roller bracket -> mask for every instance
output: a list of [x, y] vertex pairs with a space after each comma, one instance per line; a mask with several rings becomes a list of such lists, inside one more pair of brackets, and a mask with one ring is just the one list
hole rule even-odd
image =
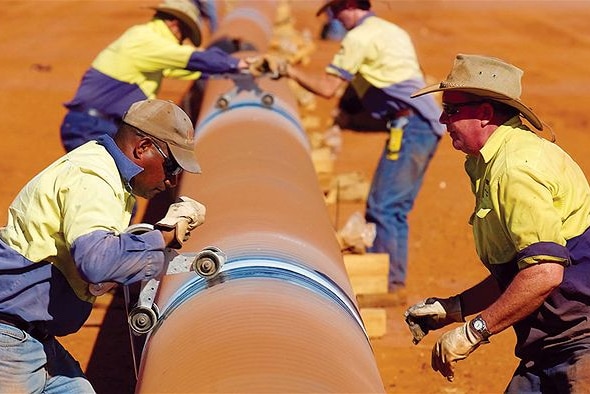
[[[217, 247], [211, 246], [204, 249], [196, 255], [183, 255], [179, 254], [173, 249], [168, 248], [164, 249], [165, 257], [165, 270], [156, 277], [142, 281], [137, 301], [134, 306], [128, 313], [128, 322], [131, 332], [137, 336], [143, 335], [149, 333], [156, 325], [160, 316], [158, 307], [155, 303], [155, 298], [163, 276], [193, 271], [203, 278], [210, 279], [216, 276], [220, 271], [226, 260], [226, 255]], [[140, 223], [128, 227], [125, 231], [134, 234], [141, 234], [153, 230], [153, 226], [145, 223]], [[127, 290], [126, 295], [126, 302], [129, 306], [130, 303]]]

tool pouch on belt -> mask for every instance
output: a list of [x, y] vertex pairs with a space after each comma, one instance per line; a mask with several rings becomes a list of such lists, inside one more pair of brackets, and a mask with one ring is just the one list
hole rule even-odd
[[392, 160], [398, 160], [401, 149], [404, 130], [404, 128], [408, 123], [408, 118], [403, 116], [387, 122], [387, 126], [389, 130], [389, 137], [387, 149], [387, 159]]

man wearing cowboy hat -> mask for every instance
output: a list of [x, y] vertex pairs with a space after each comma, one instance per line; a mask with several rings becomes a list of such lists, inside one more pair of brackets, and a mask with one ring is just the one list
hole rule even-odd
[[[542, 130], [543, 124], [537, 115], [520, 100], [522, 72], [519, 68], [494, 57], [459, 54], [450, 73], [440, 84], [418, 90], [412, 97], [442, 91], [443, 107], [440, 122], [446, 125], [454, 148], [467, 154], [465, 166], [475, 198], [474, 212], [470, 218], [477, 252], [490, 275], [477, 285], [449, 298], [430, 297], [408, 308], [405, 315], [416, 344], [431, 330], [456, 322], [465, 322], [439, 338], [432, 351], [432, 367], [450, 380], [454, 377], [455, 362], [465, 358], [481, 345], [489, 343], [491, 336], [513, 326], [517, 340], [515, 352], [521, 361], [507, 388], [507, 393], [586, 392], [590, 385], [590, 188], [583, 172], [570, 156], [554, 143], [540, 137], [524, 124], [522, 117], [537, 130]], [[466, 322], [465, 318], [471, 315], [476, 317]]]
[[15, 198], [9, 209], [7, 226], [0, 228], [0, 357], [0, 393], [90, 393], [94, 391], [76, 361], [56, 338], [77, 332], [88, 318], [97, 296], [102, 295], [116, 283], [127, 285], [156, 277], [165, 267], [167, 248], [180, 248], [195, 228], [205, 221], [205, 206], [185, 196], [170, 206], [166, 216], [155, 224], [155, 229], [138, 235], [125, 232], [130, 220], [136, 197], [148, 199], [167, 189], [176, 187], [180, 172], [200, 173], [200, 167], [194, 152], [194, 127], [188, 115], [172, 102], [154, 99], [135, 102], [124, 116], [114, 138], [105, 135], [97, 140], [88, 142], [58, 159], [30, 181]]
[[[105, 133], [114, 135], [118, 123], [131, 104], [140, 100], [155, 98], [164, 77], [169, 77], [186, 80], [194, 80], [207, 77], [213, 74], [237, 73], [248, 68], [248, 64], [245, 60], [232, 57], [216, 47], [203, 51], [196, 48], [201, 44], [201, 32], [199, 22], [199, 13], [192, 0], [164, 0], [154, 8], [155, 14], [151, 21], [130, 28], [102, 51], [98, 55], [84, 75], [73, 99], [65, 104], [68, 111], [61, 125], [61, 141], [67, 152]], [[186, 38], [193, 44], [183, 44]]]
[[404, 289], [406, 278], [408, 246], [408, 214], [413, 205], [429, 163], [434, 154], [444, 130], [437, 120], [440, 109], [432, 97], [426, 96], [416, 100], [410, 98], [411, 93], [425, 86], [424, 77], [410, 36], [397, 25], [376, 16], [369, 0], [332, 0], [326, 2], [317, 12], [317, 16], [329, 10], [348, 30], [340, 44], [340, 48], [322, 75], [314, 75], [292, 65], [286, 65], [283, 74], [293, 79], [306, 89], [325, 98], [331, 98], [349, 82], [373, 118], [382, 120], [383, 130], [389, 133], [389, 139], [383, 150], [373, 179], [365, 213], [367, 221], [376, 224], [376, 238], [368, 251], [388, 253], [390, 261], [388, 284], [389, 293], [366, 302], [383, 306], [405, 303]]

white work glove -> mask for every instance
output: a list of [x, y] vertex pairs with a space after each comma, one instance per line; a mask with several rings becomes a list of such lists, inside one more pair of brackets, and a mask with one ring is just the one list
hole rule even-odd
[[418, 344], [423, 337], [431, 330], [438, 329], [452, 323], [465, 321], [462, 315], [460, 295], [447, 298], [437, 298], [431, 297], [411, 306], [405, 311], [404, 316], [413, 337], [413, 343]]
[[204, 223], [206, 210], [205, 206], [198, 202], [186, 196], [181, 196], [178, 202], [171, 204], [164, 218], [163, 218], [155, 224], [155, 228], [166, 229], [174, 229], [176, 242], [169, 246], [178, 250], [189, 238], [191, 232], [197, 227]]
[[471, 326], [470, 321], [457, 328], [443, 334], [438, 340], [434, 346], [432, 352], [431, 365], [434, 371], [438, 371], [442, 375], [447, 378], [448, 381], [452, 382], [454, 378], [454, 363], [464, 359], [482, 344], [489, 343], [489, 341], [480, 336]]

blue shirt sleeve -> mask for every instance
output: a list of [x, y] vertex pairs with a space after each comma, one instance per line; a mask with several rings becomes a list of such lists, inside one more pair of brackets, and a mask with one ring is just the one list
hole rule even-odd
[[164, 265], [164, 240], [161, 233], [157, 230], [151, 231], [140, 235], [124, 233], [117, 235], [111, 232], [101, 230], [97, 230], [77, 238], [73, 244], [71, 250], [75, 263], [83, 279], [90, 283], [97, 283], [111, 281], [126, 285], [142, 280], [157, 276], [162, 270]]
[[228, 54], [219, 48], [213, 47], [203, 51], [194, 51], [190, 57], [186, 68], [192, 70], [201, 71], [204, 77], [212, 74], [229, 73], [235, 73], [238, 69], [239, 59]]

